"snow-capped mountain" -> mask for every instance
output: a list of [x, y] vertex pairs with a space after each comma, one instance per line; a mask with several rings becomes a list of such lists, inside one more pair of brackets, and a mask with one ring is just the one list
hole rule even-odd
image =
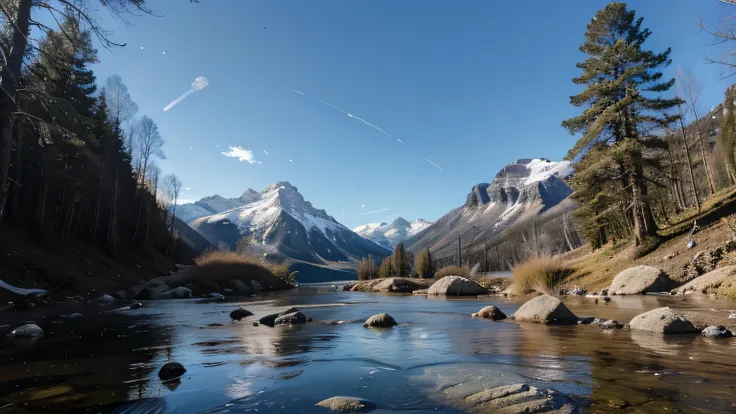
[[399, 217], [390, 224], [384, 222], [378, 223], [370, 223], [356, 227], [353, 231], [358, 234], [381, 245], [391, 249], [408, 238], [417, 234], [433, 223], [424, 220], [420, 218], [412, 222], [409, 222], [401, 217]]
[[233, 247], [242, 235], [249, 235], [258, 252], [318, 264], [350, 261], [364, 257], [370, 254], [379, 257], [390, 254], [389, 250], [373, 242], [363, 238], [341, 224], [323, 210], [317, 209], [298, 192], [297, 188], [286, 182], [276, 182], [266, 187], [254, 201], [216, 213], [197, 218], [191, 222], [192, 226], [213, 244], [225, 243]]
[[437, 256], [451, 255], [455, 253], [459, 236], [463, 245], [476, 245], [491, 239], [522, 220], [544, 214], [552, 208], [565, 203], [572, 190], [563, 180], [572, 174], [573, 170], [569, 161], [554, 162], [539, 157], [539, 159], [521, 159], [505, 167], [499, 172], [491, 183], [481, 183], [473, 187], [466, 200], [465, 204], [449, 212], [417, 235], [409, 238], [405, 242], [409, 250], [415, 252], [428, 247]]
[[247, 189], [240, 197], [234, 198], [225, 198], [219, 195], [215, 195], [203, 198], [193, 203], [188, 203], [177, 206], [176, 212], [176, 216], [186, 223], [190, 223], [196, 219], [205, 216], [220, 213], [252, 202], [260, 198], [260, 193], [252, 189]]

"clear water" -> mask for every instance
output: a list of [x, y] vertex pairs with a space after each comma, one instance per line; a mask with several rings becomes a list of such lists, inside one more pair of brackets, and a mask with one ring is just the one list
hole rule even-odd
[[[276, 294], [249, 302], [201, 303], [195, 300], [147, 302], [141, 310], [104, 313], [93, 318], [46, 325], [48, 335], [26, 349], [5, 343], [0, 351], [0, 408], [0, 413], [26, 412], [161, 412], [184, 413], [211, 412], [321, 412], [313, 404], [334, 395], [358, 396], [376, 402], [380, 412], [458, 412], [442, 390], [454, 384], [495, 384], [525, 382], [554, 388], [585, 402], [591, 412], [612, 412], [625, 405], [631, 412], [736, 412], [736, 340], [710, 340], [697, 336], [661, 337], [624, 331], [605, 333], [595, 326], [558, 327], [472, 319], [469, 314], [492, 302], [510, 315], [522, 302], [502, 299], [440, 299], [304, 289], [300, 292]], [[565, 301], [576, 314], [619, 319], [625, 322], [645, 310], [660, 306], [723, 312], [736, 307], [733, 303], [648, 296], [644, 297], [618, 297], [609, 304], [594, 305], [591, 299], [575, 298]], [[302, 326], [254, 327], [250, 322], [230, 323], [228, 313], [240, 304], [260, 316], [295, 305], [315, 321]], [[188, 369], [180, 382], [163, 384], [157, 376], [158, 368], [168, 361], [178, 361]], [[369, 330], [361, 327], [366, 318], [375, 313], [388, 312], [401, 324], [391, 330]]]

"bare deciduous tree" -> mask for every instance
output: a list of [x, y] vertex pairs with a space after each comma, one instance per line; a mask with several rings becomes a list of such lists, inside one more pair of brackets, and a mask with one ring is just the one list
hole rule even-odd
[[182, 187], [182, 183], [175, 174], [169, 174], [163, 177], [163, 189], [170, 203], [171, 215], [169, 231], [170, 254], [172, 254], [175, 243], [174, 235], [176, 214], [176, 207], [178, 202], [178, 198]]

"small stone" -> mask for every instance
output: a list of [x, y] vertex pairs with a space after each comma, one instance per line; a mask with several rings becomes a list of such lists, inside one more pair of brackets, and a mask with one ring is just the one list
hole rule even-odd
[[181, 376], [187, 371], [182, 365], [176, 362], [170, 362], [161, 367], [158, 373], [159, 378], [164, 381], [170, 380]]
[[141, 302], [135, 302], [130, 305], [129, 309], [133, 310], [141, 308], [143, 306]]
[[476, 313], [472, 314], [473, 317], [480, 318], [489, 319], [495, 321], [506, 319], [508, 317], [500, 309], [493, 305], [490, 305], [483, 308]]
[[253, 313], [241, 307], [230, 313], [230, 319], [239, 321], [242, 319], [253, 315]]
[[336, 396], [319, 402], [315, 405], [317, 406], [339, 412], [366, 412], [374, 410], [376, 406], [373, 402], [355, 397]]
[[600, 327], [605, 330], [610, 329], [619, 329], [623, 328], [623, 324], [619, 323], [618, 321], [612, 320], [606, 320], [600, 324]]
[[708, 338], [729, 338], [733, 336], [733, 333], [729, 329], [724, 326], [707, 326], [701, 333], [701, 335]]
[[384, 313], [376, 314], [367, 319], [365, 323], [364, 322], [364, 327], [369, 328], [390, 328], [398, 324], [390, 315]]

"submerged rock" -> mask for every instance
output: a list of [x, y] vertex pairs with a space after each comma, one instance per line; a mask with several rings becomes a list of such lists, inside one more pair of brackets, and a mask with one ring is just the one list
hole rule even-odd
[[428, 295], [466, 296], [484, 294], [488, 291], [472, 280], [459, 276], [446, 276], [436, 282], [429, 287], [428, 291]]
[[600, 322], [600, 327], [605, 330], [608, 329], [620, 329], [624, 327], [624, 325], [614, 320], [607, 320], [601, 323]]
[[185, 287], [180, 286], [176, 288], [166, 291], [160, 294], [159, 299], [184, 299], [192, 297], [192, 291]]
[[667, 291], [673, 286], [673, 281], [659, 269], [651, 266], [643, 265], [629, 268], [617, 274], [614, 278], [609, 289], [609, 293], [615, 295], [643, 294], [650, 292], [660, 292]]
[[214, 293], [210, 293], [202, 295], [202, 298], [205, 299], [209, 299], [217, 301], [224, 301], [225, 299], [224, 295], [223, 295], [219, 293], [213, 292]]
[[708, 338], [729, 338], [733, 336], [733, 333], [729, 329], [724, 326], [707, 326], [701, 333], [701, 335]]
[[239, 321], [242, 319], [253, 315], [253, 313], [241, 307], [230, 313], [230, 319]]
[[114, 302], [115, 298], [107, 294], [105, 294], [101, 296], [90, 300], [88, 304], [102, 305], [106, 305]]
[[297, 308], [293, 307], [279, 313], [267, 315], [259, 319], [258, 323], [272, 327], [276, 326], [276, 320], [280, 317], [298, 312], [299, 312]]
[[578, 319], [558, 298], [545, 294], [534, 298], [523, 304], [516, 312], [513, 316], [514, 320], [522, 322], [544, 323], [551, 324], [577, 324]]
[[142, 303], [138, 302], [133, 302], [129, 307], [129, 309], [133, 310], [141, 308], [143, 306]]
[[490, 305], [483, 308], [476, 313], [472, 313], [472, 317], [488, 319], [495, 321], [506, 319], [507, 317], [503, 312], [494, 305]]
[[8, 339], [15, 339], [36, 338], [44, 336], [44, 330], [37, 325], [33, 323], [28, 323], [23, 325], [22, 325], [15, 328], [7, 335]]
[[492, 388], [467, 396], [465, 402], [471, 404], [470, 410], [497, 413], [541, 413], [545, 412], [572, 413], [576, 411], [575, 404], [570, 398], [551, 389], [541, 389], [525, 383], [520, 383]]
[[275, 319], [274, 324], [300, 324], [308, 322], [310, 320], [302, 313], [298, 311], [286, 314], [281, 314]]
[[342, 412], [366, 412], [374, 410], [376, 406], [373, 402], [363, 399], [355, 397], [336, 396], [319, 402], [315, 405], [317, 406], [329, 409], [333, 411]]
[[187, 370], [180, 363], [174, 362], [169, 362], [160, 368], [158, 374], [159, 378], [165, 381], [173, 379], [182, 376]]
[[389, 315], [385, 313], [381, 313], [379, 314], [375, 314], [368, 318], [364, 324], [364, 327], [369, 328], [390, 328], [397, 325], [397, 322]]
[[675, 312], [668, 307], [662, 307], [640, 314], [633, 318], [629, 324], [631, 330], [638, 331], [644, 331], [648, 332], [669, 334], [674, 333], [688, 333], [697, 332], [697, 330], [690, 321], [685, 318], [682, 314]]

